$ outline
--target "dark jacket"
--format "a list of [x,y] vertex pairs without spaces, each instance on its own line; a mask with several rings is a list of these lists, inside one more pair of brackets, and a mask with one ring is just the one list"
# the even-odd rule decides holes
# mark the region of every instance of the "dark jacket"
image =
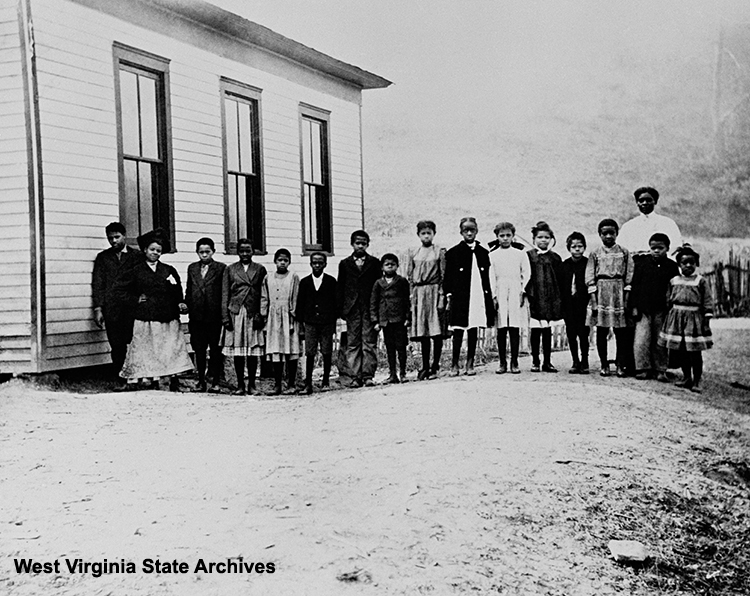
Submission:
[[355,306],[359,306],[365,313],[369,312],[371,295],[373,285],[382,276],[380,260],[368,254],[361,269],[356,265],[354,257],[350,256],[344,259],[339,263],[337,284],[337,302],[340,318],[346,318]]
[[337,281],[333,276],[323,273],[320,289],[316,290],[313,281],[313,275],[306,276],[300,281],[295,315],[298,321],[313,325],[335,324],[337,317]]
[[[563,313],[564,319],[573,318],[581,319],[585,318],[589,299],[588,287],[585,280],[585,273],[588,257],[582,256],[577,262],[570,257],[563,262],[560,269],[561,277],[560,284]],[[573,287],[575,283],[575,293],[573,293]]]
[[671,279],[679,274],[679,267],[674,261],[668,258],[657,259],[649,254],[634,257],[634,270],[629,297],[629,308],[636,308],[643,313],[650,314],[662,313],[668,310],[667,299]]
[[403,323],[411,320],[410,295],[410,287],[408,281],[400,275],[395,275],[394,279],[389,284],[383,276],[374,284],[371,297],[370,314],[372,322],[382,327],[392,323]]
[[226,267],[223,274],[222,291],[222,322],[227,323],[232,321],[233,316],[238,314],[241,307],[245,306],[248,316],[252,317],[260,313],[260,301],[263,283],[266,276],[266,270],[264,266],[251,262],[246,273],[242,264],[238,261]]
[[[157,261],[156,271],[152,270],[144,259],[135,264],[125,275],[118,287],[122,290],[123,294],[132,306],[135,320],[166,322],[180,319],[179,305],[183,300],[182,286],[179,275],[174,267]],[[140,301],[141,296],[145,297],[144,301]]]
[[106,249],[98,254],[95,259],[92,276],[92,289],[93,307],[101,308],[106,317],[126,315],[130,305],[124,298],[123,294],[116,289],[125,275],[135,264],[143,259],[143,254],[135,249],[127,247],[118,259],[113,248]]
[[213,261],[209,264],[205,278],[201,274],[201,261],[188,265],[185,301],[188,307],[190,322],[222,323],[222,292],[224,271],[227,267],[224,263]]
[[527,252],[531,266],[531,279],[527,285],[526,292],[529,302],[530,317],[539,320],[557,321],[563,318],[562,305],[562,260],[560,256],[551,250],[541,254],[535,247]]
[[443,287],[446,297],[451,296],[451,305],[448,324],[463,327],[468,326],[470,292],[474,253],[478,264],[483,290],[486,318],[487,327],[494,325],[495,312],[489,275],[490,260],[488,251],[477,242],[473,251],[465,242],[461,242],[446,252],[446,268],[443,283]]

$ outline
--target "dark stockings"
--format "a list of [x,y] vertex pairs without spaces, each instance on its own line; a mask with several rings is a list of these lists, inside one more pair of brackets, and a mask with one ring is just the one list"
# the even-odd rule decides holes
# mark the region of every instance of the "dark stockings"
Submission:
[[275,383],[275,388],[277,393],[280,393],[282,389],[282,385],[284,369],[284,365],[286,364],[287,374],[287,387],[291,389],[295,387],[298,367],[298,359],[291,359],[289,360],[278,362],[273,362],[274,377]]
[[545,365],[551,365],[552,331],[551,327],[544,328],[534,328],[530,329],[530,342],[532,357],[532,361],[535,366],[539,366],[540,362],[540,342],[541,344],[543,357]]
[[[452,367],[458,367],[463,339],[463,335],[464,331],[461,329],[453,329],[453,342]],[[473,362],[475,357],[476,347],[478,335],[478,328],[471,328],[467,330],[467,362]]]
[[[330,374],[332,363],[332,354],[323,354],[323,374],[322,385],[326,388],[330,382]],[[315,355],[308,355],[306,358],[306,366],[305,383],[306,387],[312,387],[312,376],[315,365]]]
[[681,366],[684,378],[684,381],[691,383],[694,386],[698,386],[702,377],[703,363],[702,352],[700,351],[691,352],[683,351],[681,355]]
[[500,364],[505,364],[507,359],[507,344],[506,337],[510,338],[511,365],[516,366],[518,365],[518,359],[520,340],[520,329],[516,327],[497,328],[497,340]]
[[[608,342],[609,328],[597,326],[596,333],[596,339],[597,349],[602,369],[608,365]],[[623,367],[627,364],[622,360],[627,357],[627,348],[626,344],[627,338],[627,332],[625,328],[613,328],[615,337],[617,353],[615,359],[617,366]]]
[[[566,327],[566,333],[573,362],[574,365],[584,364],[588,368],[589,336],[589,327],[584,326],[577,329]],[[579,342],[580,344],[580,357],[579,354]]]
[[244,374],[245,360],[247,360],[248,376],[248,385],[250,389],[255,389],[255,382],[257,371],[258,358],[255,356],[250,356],[246,358],[241,356],[236,356],[234,359],[234,363],[237,379],[237,383],[238,389],[245,389],[245,379]]
[[[439,368],[443,345],[443,341],[442,337],[435,337],[433,338],[421,338],[420,340],[422,359],[422,370],[426,372],[436,372]],[[434,343],[434,356],[431,365],[430,363],[431,341]]]

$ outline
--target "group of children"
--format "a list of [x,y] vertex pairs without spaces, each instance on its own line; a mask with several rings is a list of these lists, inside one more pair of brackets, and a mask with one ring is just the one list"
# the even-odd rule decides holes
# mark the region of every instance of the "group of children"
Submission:
[[[196,241],[197,262],[190,265],[184,301],[177,270],[158,261],[168,242],[156,231],[138,238],[144,258],[129,260],[132,264],[113,274],[113,301],[94,315],[98,323],[106,322],[108,336],[114,309],[120,319],[135,319],[120,374],[127,381],[123,388],[136,388],[139,380],[171,375],[171,388],[177,389],[176,374],[193,368],[179,326],[179,314],[189,313],[190,340],[195,353],[199,391],[218,390],[225,355],[233,357],[239,395],[255,392],[258,363],[262,356],[273,364],[275,394],[282,393],[285,368],[288,392],[294,392],[303,340],[306,359],[304,393],[313,392],[312,373],[318,351],[323,359],[322,387],[329,387],[337,318],[345,320],[347,333],[340,343],[339,374],[351,386],[371,386],[377,367],[377,335],[382,329],[389,370],[388,383],[406,382],[406,353],[409,339],[420,344],[422,364],[416,379],[437,379],[444,339],[453,338],[450,376],[457,376],[464,336],[467,344],[464,373],[472,376],[479,328],[496,327],[499,358],[497,373],[519,374],[520,330],[528,326],[533,372],[557,373],[551,359],[553,326],[564,320],[573,363],[569,373],[588,374],[589,329],[595,325],[601,376],[612,375],[607,349],[610,330],[614,332],[617,348],[615,373],[620,377],[632,371],[640,379],[667,380],[668,350],[680,352],[684,386],[699,392],[702,369],[701,351],[711,347],[712,296],[704,278],[696,274],[698,255],[688,246],[678,248],[676,262],[669,259],[670,237],[656,232],[650,239],[650,254],[635,258],[617,243],[618,223],[604,218],[597,228],[602,245],[585,257],[586,239],[579,231],[569,235],[565,244],[571,256],[564,261],[553,249],[556,237],[548,224],[540,221],[532,229],[533,247],[527,251],[515,239],[516,229],[509,221],[497,224],[489,250],[476,241],[479,226],[473,217],[460,220],[461,242],[447,251],[434,244],[436,225],[427,219],[416,224],[420,245],[408,252],[402,278],[398,256],[389,252],[378,259],[367,252],[371,238],[363,229],[351,233],[352,254],[339,263],[337,279],[325,273],[327,254],[318,251],[309,255],[311,274],[301,279],[290,270],[291,252],[281,247],[274,255],[275,270],[269,274],[264,266],[253,261],[253,246],[248,238],[237,241],[237,262],[227,266],[213,259],[215,245],[209,237]],[[115,222],[106,229],[112,248],[96,257],[111,252],[122,262],[125,229]]]

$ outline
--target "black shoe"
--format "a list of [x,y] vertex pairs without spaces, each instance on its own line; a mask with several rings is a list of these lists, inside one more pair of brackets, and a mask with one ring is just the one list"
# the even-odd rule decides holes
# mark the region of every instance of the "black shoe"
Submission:
[[548,373],[557,373],[558,371],[559,370],[550,363],[546,363],[548,364],[544,364],[541,368],[542,371]]

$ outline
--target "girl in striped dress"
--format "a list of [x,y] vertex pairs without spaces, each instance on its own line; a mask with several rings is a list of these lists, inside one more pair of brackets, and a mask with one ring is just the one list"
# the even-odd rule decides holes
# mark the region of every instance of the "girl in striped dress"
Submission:
[[670,309],[659,337],[658,344],[672,350],[680,351],[683,380],[676,385],[700,393],[700,385],[703,369],[702,351],[711,348],[713,343],[709,321],[713,314],[713,302],[710,288],[705,278],[695,272],[699,262],[699,255],[688,245],[678,250],[676,257],[681,274],[671,279],[668,301]]
[[588,325],[596,326],[596,340],[602,376],[610,376],[607,344],[610,328],[614,330],[617,346],[616,365],[617,376],[625,376],[625,361],[627,351],[625,329],[627,325],[625,310],[631,286],[634,268],[633,259],[628,250],[621,247],[616,241],[619,230],[617,222],[612,219],[604,219],[599,223],[598,230],[602,245],[591,253],[587,263],[585,277],[590,297]]

